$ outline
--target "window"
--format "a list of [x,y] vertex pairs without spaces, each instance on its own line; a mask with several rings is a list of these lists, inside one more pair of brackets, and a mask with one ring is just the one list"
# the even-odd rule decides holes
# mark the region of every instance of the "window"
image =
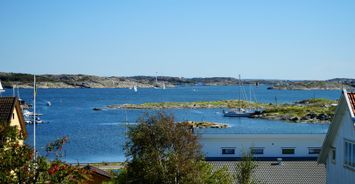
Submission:
[[251,154],[254,155],[259,155],[264,154],[264,148],[258,148],[254,147],[256,148],[251,148]]
[[345,140],[344,149],[344,164],[345,166],[350,168],[355,169],[355,143],[347,140]]
[[309,154],[320,154],[321,149],[319,148],[308,148]]
[[235,153],[235,148],[222,148],[222,154],[225,155],[234,155]]
[[295,154],[295,148],[282,148],[282,154]]
[[332,148],[331,153],[332,158],[332,162],[335,163],[336,161],[336,149],[334,148]]

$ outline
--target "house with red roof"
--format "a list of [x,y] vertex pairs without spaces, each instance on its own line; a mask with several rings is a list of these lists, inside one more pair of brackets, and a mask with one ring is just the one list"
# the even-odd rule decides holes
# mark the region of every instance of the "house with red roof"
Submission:
[[318,163],[325,164],[326,170],[327,171],[326,178],[326,182],[329,184],[353,184],[355,181],[355,115],[355,93],[343,90],[342,94],[339,100],[338,106],[335,113],[335,116],[329,128],[325,139],[323,143],[320,155],[318,159]]

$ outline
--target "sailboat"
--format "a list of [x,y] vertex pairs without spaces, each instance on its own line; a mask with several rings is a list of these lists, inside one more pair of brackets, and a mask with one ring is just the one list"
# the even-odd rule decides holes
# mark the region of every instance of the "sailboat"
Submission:
[[138,90],[137,86],[135,85],[133,88],[134,92],[137,92]]
[[226,117],[250,117],[256,113],[256,111],[254,110],[249,108],[245,109],[241,107],[241,101],[242,91],[246,92],[242,89],[242,84],[240,74],[239,76],[239,99],[238,104],[239,102],[239,106],[238,108],[227,111],[223,110],[223,115]]
[[1,80],[0,83],[0,93],[6,92],[5,91],[1,83]]
[[158,78],[158,73],[156,72],[155,80],[154,89],[159,89]]
[[165,82],[163,82],[159,84],[158,79],[158,73],[156,72],[155,80],[154,89],[161,89],[165,90],[166,88]]

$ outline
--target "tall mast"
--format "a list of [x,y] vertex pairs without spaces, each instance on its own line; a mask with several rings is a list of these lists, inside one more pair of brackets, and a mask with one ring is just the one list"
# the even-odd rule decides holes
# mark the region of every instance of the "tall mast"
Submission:
[[16,96],[15,91],[15,85],[12,86],[13,92],[13,97],[15,97]]
[[239,73],[239,108],[241,108],[241,94],[242,86],[241,88],[242,85],[241,80],[241,76]]
[[156,76],[155,81],[156,85],[158,85],[158,72],[156,72]]
[[19,88],[17,88],[17,93],[18,99],[20,99],[20,95]]
[[34,97],[33,95],[33,133],[34,137],[33,139],[34,155],[34,159],[36,162],[36,92],[37,94],[36,89],[36,77],[34,74],[34,82],[33,86],[34,84],[33,91],[34,89],[33,93]]

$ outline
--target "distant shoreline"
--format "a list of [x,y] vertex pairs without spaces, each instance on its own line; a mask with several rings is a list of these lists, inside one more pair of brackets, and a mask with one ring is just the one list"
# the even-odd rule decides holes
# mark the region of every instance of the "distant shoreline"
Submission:
[[[167,88],[172,88],[178,86],[234,86],[239,85],[240,80],[230,77],[219,77],[197,78],[170,77],[168,76],[144,76],[122,77],[110,76],[112,77],[103,77],[91,75],[80,75],[82,74],[74,75],[51,75],[39,75],[36,77],[37,83],[37,87],[46,89],[57,88],[131,88],[135,86],[139,88],[163,88],[164,85]],[[268,89],[273,90],[338,90],[344,88],[348,88],[355,87],[355,79],[339,78],[326,80],[303,80],[299,81],[281,80],[259,79],[246,79],[242,80],[243,85],[252,85],[256,86],[263,85],[269,86]],[[29,74],[0,72],[0,81],[5,88],[11,88],[15,86],[18,88],[33,88],[33,75]]]

